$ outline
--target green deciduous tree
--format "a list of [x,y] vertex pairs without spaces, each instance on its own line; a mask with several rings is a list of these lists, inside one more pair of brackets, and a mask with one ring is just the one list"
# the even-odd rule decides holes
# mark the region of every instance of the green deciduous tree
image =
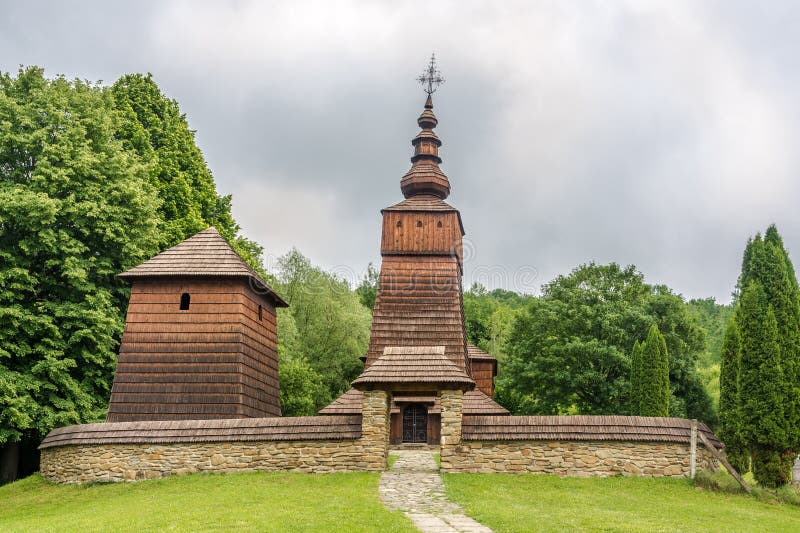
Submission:
[[96,85],[59,78],[47,80],[40,68],[21,69],[17,76],[0,75],[0,414],[0,445],[25,438],[38,439],[54,427],[103,419],[106,407],[128,288],[114,276],[155,254],[161,237],[157,226],[158,198],[146,165],[115,138],[121,122],[110,92]]
[[365,274],[361,282],[358,286],[355,291],[363,305],[373,311],[377,293],[380,271],[374,267],[372,263],[369,263]]
[[350,388],[350,382],[363,370],[363,363],[358,359],[366,353],[370,330],[371,314],[345,280],[340,279],[312,265],[310,261],[295,249],[278,260],[277,288],[290,305],[289,309],[297,332],[293,347],[281,356],[305,360],[319,377],[322,385],[315,393],[314,404],[316,410]]
[[145,164],[150,181],[157,190],[162,201],[159,207],[158,217],[161,237],[158,244],[160,250],[170,247],[212,225],[229,241],[232,246],[252,267],[264,274],[261,264],[262,247],[239,234],[240,228],[231,214],[231,195],[218,195],[213,177],[195,140],[195,133],[190,128],[176,101],[165,96],[150,75],[129,74],[121,77],[111,88],[116,109],[121,117],[117,134],[127,149],[136,153]]
[[474,282],[470,289],[463,294],[465,321],[465,325],[468,341],[502,360],[503,355],[502,349],[510,332],[513,321],[516,316],[534,297],[502,289],[496,289],[489,291],[483,286]]
[[652,286],[645,283],[641,274],[632,266],[622,268],[617,264],[601,265],[593,264],[579,266],[569,275],[559,277],[544,286],[542,296],[533,300],[515,319],[506,344],[506,359],[497,381],[498,398],[515,412],[534,414],[578,413],[595,414],[617,414],[629,412],[631,363],[629,351],[635,340],[643,341],[646,333],[654,323],[663,333],[669,356],[670,382],[674,385],[670,406],[673,416],[689,416],[714,424],[715,416],[711,402],[695,372],[696,356],[704,347],[704,333],[689,316],[683,299],[663,286]]

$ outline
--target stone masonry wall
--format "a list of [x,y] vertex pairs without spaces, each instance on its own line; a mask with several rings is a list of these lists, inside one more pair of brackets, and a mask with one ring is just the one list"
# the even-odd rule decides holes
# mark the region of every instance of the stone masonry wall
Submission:
[[371,454],[357,441],[320,441],[274,442],[221,442],[203,443],[76,445],[41,449],[41,474],[49,480],[62,483],[103,482],[129,481],[164,477],[174,474],[201,472],[229,473],[261,470],[270,471],[326,472],[356,470],[383,470],[385,464],[368,460]]
[[[602,477],[620,474],[654,477],[685,477],[689,475],[690,463],[689,444],[642,442],[595,441],[462,441],[460,445],[453,448],[445,462],[444,446],[442,452],[442,470],[448,472],[464,472],[481,473],[504,472],[516,473],[521,472],[543,473],[577,477]],[[709,451],[698,445],[696,463],[697,470],[715,470],[719,467]]]
[[131,481],[198,472],[226,473],[256,471],[332,472],[351,471],[383,471],[386,466],[389,425],[389,405],[387,392],[382,391],[368,391],[363,395],[362,438],[355,440],[329,440],[222,442],[155,444],[103,444],[71,445],[41,449],[40,473],[49,480],[62,483],[103,482]]
[[362,402],[362,426],[360,443],[362,453],[366,453],[370,465],[374,465],[376,470],[384,470],[387,464],[390,427],[390,407],[389,394],[382,390],[364,391]]
[[462,426],[463,392],[459,390],[443,390],[439,392],[441,408],[441,441],[440,458],[442,470],[449,471],[453,466],[453,462],[457,460],[455,457],[455,452],[462,443]]

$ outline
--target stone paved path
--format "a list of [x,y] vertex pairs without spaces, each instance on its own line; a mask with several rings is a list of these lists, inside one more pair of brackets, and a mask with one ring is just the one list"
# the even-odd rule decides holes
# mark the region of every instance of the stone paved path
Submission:
[[447,533],[470,532],[491,533],[491,530],[465,515],[462,508],[447,499],[444,486],[431,450],[401,450],[390,450],[390,454],[399,456],[391,470],[383,472],[379,487],[380,497],[387,509],[403,511],[413,522],[416,527],[425,533]]

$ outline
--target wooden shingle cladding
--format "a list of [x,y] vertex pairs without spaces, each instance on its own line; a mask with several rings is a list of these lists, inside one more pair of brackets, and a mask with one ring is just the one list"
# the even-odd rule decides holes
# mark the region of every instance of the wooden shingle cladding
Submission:
[[490,398],[494,398],[494,378],[497,374],[497,360],[489,354],[472,344],[468,344],[467,349],[468,357],[470,362],[471,374],[476,383],[477,388],[479,389]]
[[[108,421],[195,419],[280,416],[277,347],[277,325],[274,307],[262,294],[258,294],[241,279],[167,279],[138,279],[133,285],[109,407]],[[188,310],[180,310],[179,302],[182,294],[190,294],[191,302]]]
[[474,381],[468,376],[463,368],[459,368],[453,361],[445,356],[445,346],[403,346],[401,347],[386,347],[382,356],[377,359],[369,366],[352,383],[353,387],[362,390],[373,388],[381,388],[389,390],[407,390],[420,386],[425,389],[434,390],[441,388],[450,388],[470,391],[475,385]]
[[361,414],[362,410],[363,393],[356,389],[350,389],[318,412],[319,415]]
[[108,412],[108,422],[159,420],[214,419],[273,416],[280,416],[277,346],[277,324],[275,307],[287,305],[236,253],[214,228],[209,228],[121,275],[132,283],[131,293]]
[[158,421],[126,422],[77,425],[55,429],[49,433],[42,443],[40,449],[69,445],[140,444],[258,441],[343,440],[361,438],[361,416],[319,416],[315,417],[278,417],[246,419]]
[[[506,441],[514,440],[563,441],[624,441],[675,442],[690,443],[692,421],[687,419],[606,415],[575,415],[573,416],[464,416],[462,422],[462,440],[473,440]],[[721,448],[722,444],[705,424],[699,423],[698,428],[715,447]]]
[[482,391],[476,388],[474,391],[468,391],[464,393],[462,411],[464,415],[509,415],[509,411],[497,403]]
[[214,227],[209,227],[184,241],[160,253],[149,260],[119,275],[119,277],[131,281],[139,279],[185,277],[218,279],[227,278],[245,280],[255,292],[261,294],[272,303],[273,307],[284,307],[288,305],[230,246]]
[[429,346],[444,345],[445,355],[461,369],[468,372],[461,280],[461,271],[456,258],[451,256],[407,255],[384,255],[382,264],[373,316],[370,340],[366,363],[367,367],[383,354],[385,348],[399,346]]

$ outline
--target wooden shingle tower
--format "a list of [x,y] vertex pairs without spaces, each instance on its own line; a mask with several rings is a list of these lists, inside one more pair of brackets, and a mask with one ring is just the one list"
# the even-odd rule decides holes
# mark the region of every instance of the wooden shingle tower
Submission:
[[[382,262],[372,320],[371,336],[363,374],[353,382],[354,388],[322,410],[319,414],[347,414],[360,412],[360,390],[382,387],[392,391],[391,442],[439,442],[440,404],[437,391],[452,387],[464,390],[464,414],[509,414],[492,400],[496,360],[467,342],[464,319],[462,286],[463,264],[462,241],[464,231],[459,211],[445,201],[450,192],[450,181],[440,167],[439,149],[442,144],[434,130],[438,123],[434,113],[430,85],[424,109],[417,121],[421,130],[412,141],[413,148],[412,165],[400,182],[404,200],[381,211],[383,218],[381,245]],[[426,82],[434,75],[434,64],[432,60],[429,72]]]
[[131,293],[107,417],[109,422],[152,420],[204,419],[280,416],[278,373],[276,308],[287,305],[256,272],[251,269],[212,226],[119,276],[131,282]]

